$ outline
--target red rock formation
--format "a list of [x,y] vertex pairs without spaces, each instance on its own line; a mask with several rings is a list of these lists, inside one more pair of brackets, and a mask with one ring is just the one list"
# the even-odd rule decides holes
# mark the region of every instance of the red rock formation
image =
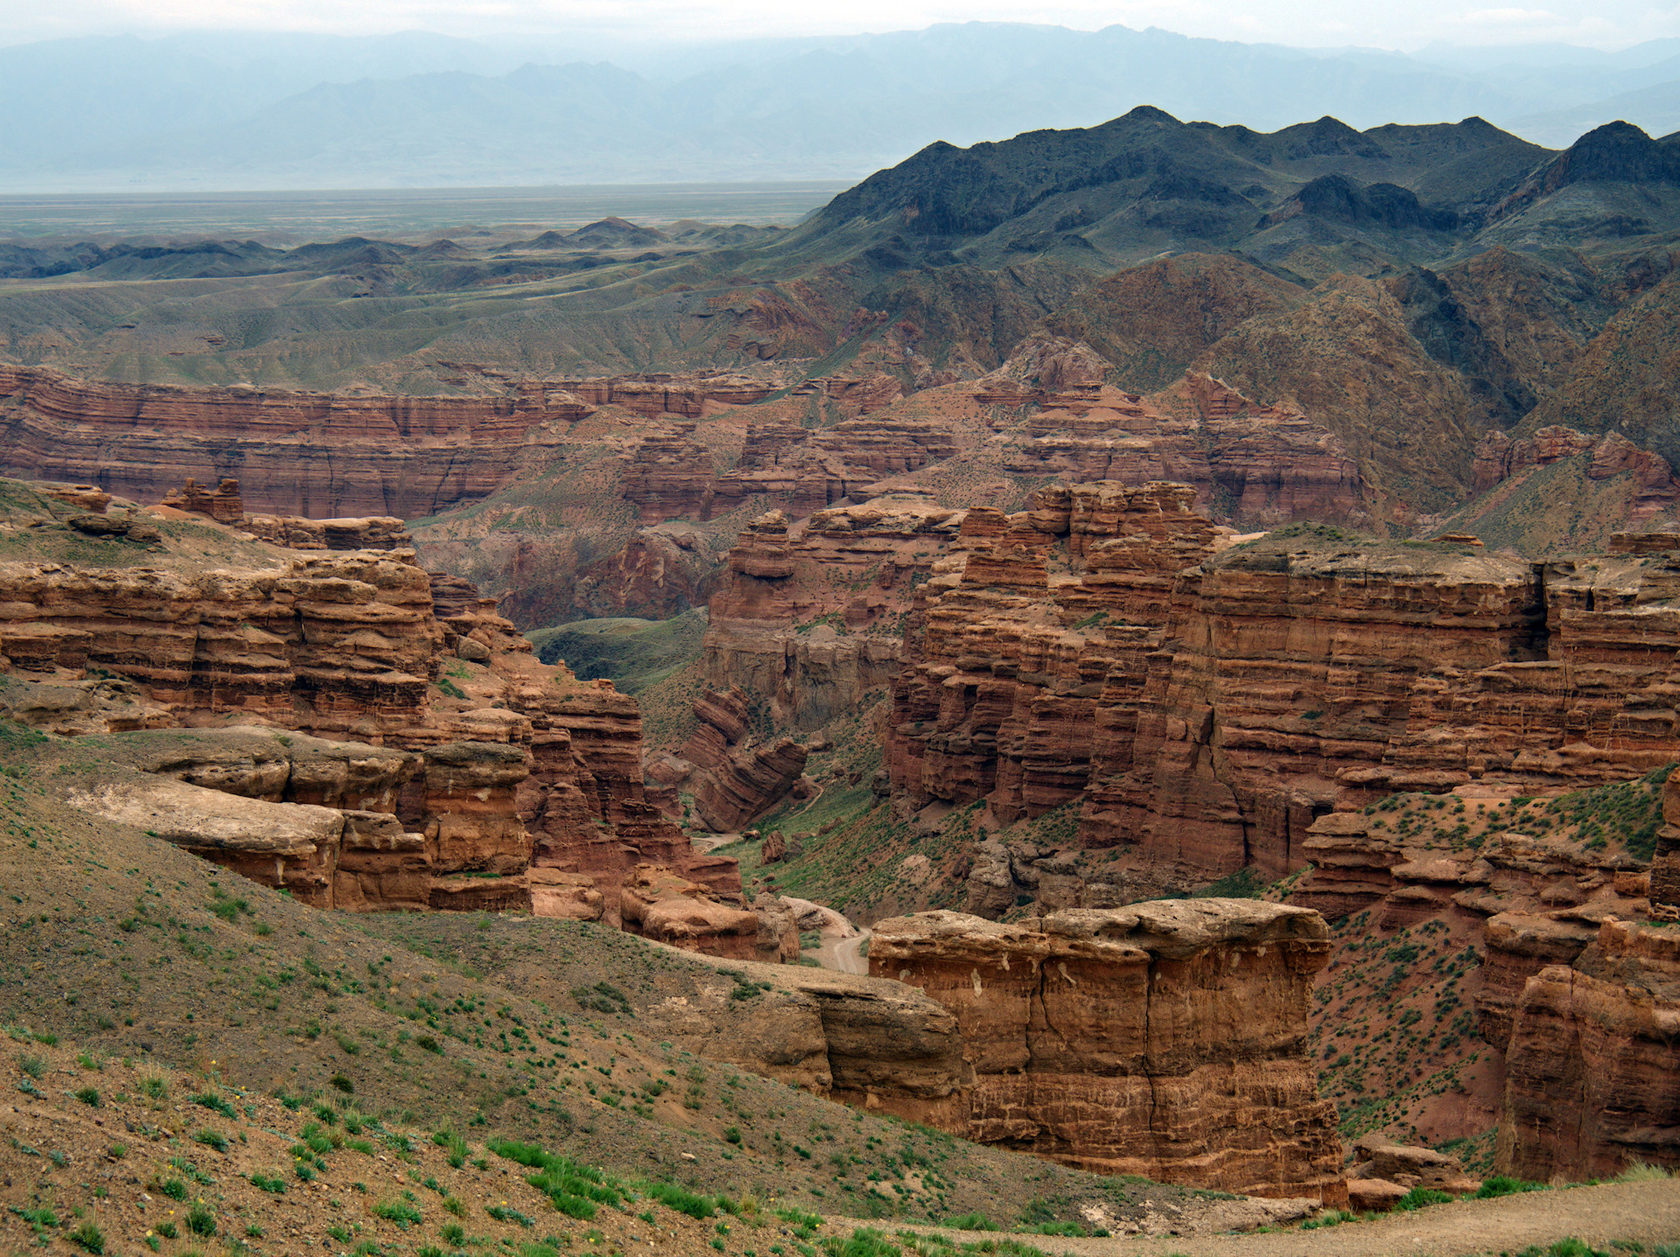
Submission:
[[0,366],[0,397],[10,398],[0,429],[1,471],[53,479],[84,481],[132,499],[156,502],[186,474],[209,483],[237,473],[246,503],[277,513],[321,517],[349,514],[423,516],[494,491],[514,472],[528,432],[546,423],[573,423],[591,409],[564,385],[530,384],[497,398],[422,398],[351,394],[318,394],[244,388],[201,390],[76,380],[49,369]]
[[1680,757],[1680,729],[1672,696],[1680,637],[1680,566],[1665,556],[1528,564],[1463,546],[1381,545],[1310,528],[1231,549],[1189,506],[1187,487],[1091,485],[1041,494],[1031,510],[1007,517],[983,507],[967,512],[951,561],[937,568],[907,633],[907,663],[896,681],[886,757],[896,795],[908,806],[985,798],[994,817],[1007,822],[1082,797],[1081,841],[1128,848],[1147,866],[1194,884],[1249,866],[1275,878],[1304,863],[1306,833],[1317,818],[1402,790],[1441,790],[1489,776],[1536,789],[1591,785],[1633,776]]
[[621,902],[625,929],[682,949],[737,959],[790,963],[799,959],[798,933],[792,914],[784,910],[744,909],[721,902],[708,889],[661,868],[644,864],[636,867],[623,886]]
[[1680,482],[1665,457],[1640,447],[1616,431],[1597,437],[1565,427],[1554,425],[1540,428],[1529,437],[1514,439],[1502,431],[1489,432],[1476,446],[1472,471],[1474,492],[1484,493],[1532,468],[1545,466],[1563,459],[1591,454],[1584,471],[1589,479],[1599,481],[1630,474],[1634,484],[1628,519],[1635,523],[1647,522],[1680,500]]
[[[1141,671],[1143,658],[1158,647],[1175,573],[1209,555],[1223,535],[1189,508],[1192,492],[1187,486],[1152,484],[1136,490],[1108,482],[1041,491],[1030,510],[1008,517],[984,508],[968,512],[959,541],[969,553],[926,584],[908,665],[895,681],[886,755],[894,786],[915,807],[935,798],[959,804],[984,796],[1004,821],[1041,813],[1082,793],[1090,775],[1103,679],[1118,667]],[[1052,576],[1046,562],[1054,552],[1073,571]],[[1118,721],[1120,709],[1111,704],[1106,718]]]
[[[1490,921],[1489,942],[1519,958],[1519,965],[1505,965],[1490,999],[1483,995],[1483,1036],[1504,1049],[1507,1074],[1499,1127],[1497,1162],[1502,1170],[1532,1179],[1579,1179],[1617,1174],[1634,1162],[1680,1167],[1680,1084],[1673,1069],[1675,1040],[1680,1024],[1680,908],[1680,773],[1670,774],[1663,791],[1664,826],[1645,884],[1651,922],[1641,921],[1643,901],[1617,903],[1607,912],[1601,891],[1596,915],[1587,906],[1553,910],[1546,920]],[[1639,879],[1628,877],[1625,889],[1639,892]]]
[[207,491],[189,478],[181,489],[165,495],[161,505],[193,513],[205,515],[222,523],[238,525],[244,518],[245,513],[237,479],[224,477],[215,491]]
[[[408,550],[307,554],[275,550],[266,567],[204,572],[187,567],[136,569],[0,563],[0,669],[19,674],[13,688],[81,685],[90,669],[124,678],[144,696],[147,724],[206,725],[237,719],[409,752],[406,784],[348,801],[318,786],[283,803],[319,802],[388,819],[345,827],[336,866],[323,855],[298,874],[282,859],[238,868],[281,884],[307,883],[312,901],[349,907],[413,905],[416,895],[434,907],[529,908],[533,866],[544,869],[542,901],[574,915],[598,896],[602,913],[616,922],[620,883],[638,863],[656,863],[729,898],[741,894],[734,861],[692,852],[685,835],[658,814],[642,793],[640,716],[633,699],[536,661],[527,642],[462,580],[423,573]],[[213,785],[262,799],[273,797],[272,774],[250,773]],[[50,706],[21,700],[13,708],[59,719]],[[377,897],[387,884],[399,898],[386,904]],[[371,761],[385,753],[363,746]]]
[[877,416],[845,420],[828,429],[809,429],[791,420],[775,419],[749,425],[741,459],[733,473],[719,478],[713,489],[719,504],[733,506],[759,495],[768,495],[797,516],[808,515],[845,499],[868,497],[876,481],[914,471],[950,457],[957,449],[954,433],[947,426],[920,421]]
[[491,493],[520,471],[526,446],[551,425],[570,425],[600,406],[618,406],[648,417],[670,414],[691,418],[765,398],[775,384],[732,375],[654,375],[519,383],[496,397],[412,397],[354,393],[323,394],[250,388],[196,389],[77,380],[46,368],[0,365],[0,472],[88,484],[138,501],[158,501],[186,475],[208,484],[238,475],[246,504],[267,512],[318,518],[351,515],[426,516]]
[[1173,647],[1150,658],[1146,677],[1112,676],[1104,707],[1117,711],[1134,702],[1136,714],[1100,736],[1082,828],[1087,841],[1137,843],[1148,857],[1217,875],[1247,863],[1274,877],[1303,862],[1302,842],[1315,817],[1399,790],[1440,790],[1487,776],[1541,788],[1594,784],[1635,775],[1674,759],[1680,748],[1668,679],[1680,640],[1680,607],[1670,603],[1680,572],[1650,561],[1559,562],[1539,567],[1453,548],[1349,546],[1303,538],[1234,550],[1183,575],[1165,635]]
[[[1176,391],[1152,402],[1115,388],[1090,386],[1072,393],[1026,393],[1012,399],[992,389],[981,400],[1038,406],[1025,423],[1023,440],[1012,448],[1006,468],[1020,474],[1055,474],[1073,483],[1111,479],[1133,484],[1172,479],[1193,485],[1201,508],[1216,509],[1222,517],[1260,526],[1302,519],[1353,520],[1366,514],[1365,489],[1355,462],[1335,436],[1296,408],[1258,405],[1212,377],[1191,372]],[[1182,403],[1170,411],[1162,407],[1176,400]]]
[[943,911],[878,923],[870,946],[870,973],[919,987],[955,1014],[973,1082],[945,1102],[880,1096],[882,1106],[983,1142],[1002,1143],[1094,1170],[1264,1195],[1315,1195],[1335,1204],[1345,1200],[1333,1106],[1316,1098],[1314,1072],[1304,1053],[1311,981],[1329,953],[1328,931],[1316,912],[1249,901],[1205,900],[1141,904],[1109,911],[1066,911],[1008,926]]
[[767,700],[776,721],[814,728],[840,712],[852,709],[867,691],[885,685],[896,672],[899,651],[898,618],[908,607],[918,578],[931,567],[943,544],[954,536],[961,514],[917,495],[888,495],[859,505],[827,509],[792,527],[780,511],[762,516],[744,530],[728,558],[728,569],[713,599],[705,646],[707,680],[719,689],[734,686]]
[[354,517],[339,519],[316,520],[268,515],[246,515],[235,524],[238,528],[274,545],[289,549],[345,551],[411,549],[413,541],[402,521],[394,517]]
[[730,750],[741,742],[748,730],[750,710],[747,695],[736,686],[726,690],[708,689],[692,704],[697,726],[683,747],[683,757],[699,768],[716,768],[725,761]]
[[710,453],[692,439],[694,423],[674,423],[647,429],[629,457],[620,483],[623,498],[638,508],[641,523],[654,524],[683,516],[706,521],[712,516],[714,467]]
[[1606,920],[1592,945],[1571,966],[1549,965],[1525,985],[1506,1054],[1507,1084],[1499,1131],[1498,1164],[1515,1175],[1542,1181],[1557,1177],[1573,1180],[1614,1175],[1636,1160],[1671,1167],[1680,1162],[1680,1080],[1674,1068],[1675,1039],[1680,1027],[1680,935],[1671,929]]
[[651,418],[672,415],[687,419],[700,419],[724,407],[748,405],[761,401],[776,389],[776,382],[739,375],[704,373],[689,375],[655,373],[565,380],[556,384],[591,407],[617,406]]
[[701,820],[711,829],[721,832],[737,830],[767,812],[784,798],[803,772],[807,759],[806,748],[788,737],[767,744],[735,751],[708,773],[695,795],[695,809]]

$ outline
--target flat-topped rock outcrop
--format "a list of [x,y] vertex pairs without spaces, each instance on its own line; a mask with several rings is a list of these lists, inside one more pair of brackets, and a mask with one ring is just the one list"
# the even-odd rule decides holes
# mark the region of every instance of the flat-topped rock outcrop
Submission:
[[1316,1096],[1316,1075],[1304,1052],[1312,979],[1329,954],[1328,930],[1317,912],[1289,906],[1237,900],[1149,902],[1113,910],[1070,910],[1006,925],[946,911],[880,921],[870,944],[870,973],[919,988],[954,1014],[973,1082],[949,1101],[920,1105],[882,1100],[889,1107],[984,1142],[1003,1143],[1091,1169],[1263,1195],[1318,1195],[1329,1201],[1343,1199],[1334,1107]]

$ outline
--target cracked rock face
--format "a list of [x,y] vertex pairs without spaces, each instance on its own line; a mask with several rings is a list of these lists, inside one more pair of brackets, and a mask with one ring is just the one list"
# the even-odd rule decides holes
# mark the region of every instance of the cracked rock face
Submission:
[[969,1138],[1020,1148],[1089,1169],[1261,1195],[1341,1198],[1340,1151],[1333,1106],[1317,1097],[1314,1073],[1303,1052],[1313,977],[1329,956],[1328,930],[1317,912],[1255,901],[1210,899],[1145,903],[1111,910],[1068,910],[1020,923],[995,923],[957,913],[933,912],[879,922],[870,948],[871,973],[920,988],[955,1015],[973,1082],[956,1100],[923,1116]]

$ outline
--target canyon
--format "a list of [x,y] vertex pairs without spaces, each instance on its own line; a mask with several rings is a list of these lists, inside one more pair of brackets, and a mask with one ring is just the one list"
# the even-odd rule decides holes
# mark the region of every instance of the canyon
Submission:
[[[601,222],[571,234],[477,227],[456,241],[14,249],[0,296],[0,474],[0,580],[0,801],[13,919],[7,1020],[20,1044],[67,1017],[125,1056],[177,1046],[212,1086],[227,1040],[200,1039],[232,983],[251,977],[263,1088],[327,1126],[413,1105],[422,1085],[456,1101],[438,1147],[493,1119],[690,1185],[753,1165],[755,1187],[821,1170],[820,1207],[941,1221],[1005,1183],[1011,1224],[1107,1231],[1143,1178],[1272,1200],[1251,1222],[1473,1194],[1482,1175],[1567,1181],[1680,1164],[1674,1045],[1680,1022],[1680,487],[1673,440],[1674,142],[1612,125],[1555,154],[1480,123],[1356,132],[1329,118],[1277,134],[1184,124],[1146,107],[1097,128],[920,151],[787,230]],[[154,1022],[165,955],[214,969],[190,1014]],[[684,1134],[694,1152],[622,1139],[641,1123]],[[952,1180],[989,1157],[1010,1167],[984,1189]],[[33,948],[71,917],[93,943]]]
[[[1656,1062],[1667,1052],[1674,986],[1661,918],[1673,898],[1674,828],[1608,848],[1593,816],[1622,817],[1660,786],[1680,752],[1672,676],[1678,587],[1674,537],[1620,534],[1609,553],[1527,562],[1473,539],[1387,543],[1314,524],[1239,536],[1196,511],[1190,484],[1053,484],[1006,514],[984,505],[952,515],[910,514],[891,497],[829,512],[884,528],[893,548],[925,535],[909,565],[898,548],[866,566],[847,565],[872,536],[817,514],[802,527],[765,516],[741,534],[705,640],[707,673],[763,700],[788,727],[876,701],[883,760],[879,822],[889,833],[952,834],[960,854],[928,878],[904,858],[898,879],[959,877],[977,941],[950,970],[883,963],[871,970],[924,986],[962,1020],[974,990],[996,1006],[978,955],[1055,914],[1119,911],[1118,904],[1235,879],[1278,883],[1286,902],[1321,912],[1335,927],[1328,990],[1310,1007],[1315,1036],[1368,1007],[1353,1000],[1365,946],[1379,946],[1456,972],[1473,956],[1467,1022],[1451,988],[1436,999],[1440,1041],[1412,1048],[1412,1070],[1443,1079],[1457,1100],[1408,1091],[1413,1119],[1433,1142],[1461,1137],[1480,1123],[1500,1131],[1486,1155],[1502,1171],[1543,1178],[1613,1174],[1637,1159],[1670,1165],[1679,1110]],[[1078,1126],[1078,1102],[1005,1069],[999,1086],[1028,1088],[1034,1101],[998,1102],[1030,1145],[1064,1156],[1056,1122]],[[929,1120],[971,1133],[986,1130],[983,1081]],[[886,639],[885,680],[811,666]],[[1430,973],[1398,964],[1385,986],[1426,1013]],[[877,922],[871,957],[895,957],[897,922]],[[822,833],[793,835],[808,863]],[[1051,841],[1040,819],[1068,818]],[[1383,809],[1404,800],[1398,832]],[[1555,816],[1576,816],[1566,842]]]
[[[742,887],[733,861],[702,855],[643,795],[641,723],[635,701],[604,682],[579,683],[565,667],[539,664],[525,639],[459,578],[426,574],[409,548],[327,550],[319,535],[406,540],[394,520],[341,520],[273,527],[272,517],[253,517],[257,531],[277,531],[309,548],[293,550],[171,508],[101,514],[111,532],[84,543],[62,498],[23,491],[7,526],[103,548],[92,565],[25,559],[0,562],[0,704],[10,717],[60,735],[109,735],[138,774],[88,790],[81,806],[115,819],[145,816],[170,839],[320,907],[525,910],[621,923],[626,886],[655,886],[627,924],[640,925],[663,899],[702,902],[719,927],[689,929],[685,945],[759,956],[758,917],[738,906]],[[193,552],[208,539],[231,564],[209,566]],[[775,932],[764,944],[779,958],[786,941]],[[68,493],[84,504],[105,496],[86,489]]]

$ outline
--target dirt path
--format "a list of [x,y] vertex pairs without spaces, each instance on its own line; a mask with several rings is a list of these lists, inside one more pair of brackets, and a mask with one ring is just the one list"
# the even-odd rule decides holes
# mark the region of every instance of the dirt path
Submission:
[[[1412,1257],[1470,1257],[1483,1254],[1515,1253],[1530,1245],[1546,1246],[1571,1236],[1602,1249],[1619,1240],[1652,1244],[1680,1241],[1680,1178],[1536,1192],[1483,1201],[1469,1200],[1310,1231],[1295,1230],[1246,1235],[1079,1238],[1021,1237],[1023,1241],[1051,1252],[1090,1257]],[[997,1240],[997,1233],[973,1233],[966,1238]]]
[[855,936],[843,938],[825,937],[819,946],[808,953],[823,967],[845,973],[858,974],[868,974],[867,958],[861,950],[870,937],[869,929],[862,929]]

